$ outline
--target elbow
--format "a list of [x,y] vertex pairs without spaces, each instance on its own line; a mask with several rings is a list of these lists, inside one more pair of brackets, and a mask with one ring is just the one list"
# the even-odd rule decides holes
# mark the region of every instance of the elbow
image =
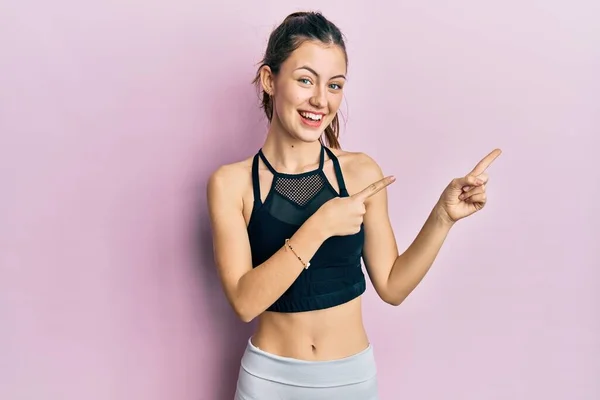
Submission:
[[249,323],[253,321],[255,317],[249,314],[247,314],[237,313],[238,318],[243,322],[245,323]]
[[398,298],[386,298],[388,299],[383,299],[384,301],[385,302],[390,305],[393,306],[397,307],[398,306],[402,303],[404,299]]
[[257,315],[256,314],[251,312],[245,307],[239,304],[234,304],[233,307],[234,311],[236,315],[241,321],[245,323],[249,323],[253,321],[255,319]]
[[252,303],[248,301],[246,297],[238,290],[231,290],[227,292],[227,299],[230,305],[238,319],[245,323],[249,323],[253,321],[258,315],[252,307]]
[[395,293],[393,294],[388,294],[382,295],[380,296],[383,301],[388,304],[396,307],[403,303],[407,296],[404,295],[400,293]]
[[379,297],[386,303],[392,306],[396,307],[403,303],[410,294],[413,288],[405,285],[401,286],[395,286],[388,284],[378,290]]

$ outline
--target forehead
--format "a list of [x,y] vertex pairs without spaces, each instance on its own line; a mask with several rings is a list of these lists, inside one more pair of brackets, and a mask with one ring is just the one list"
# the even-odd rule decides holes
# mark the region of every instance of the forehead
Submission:
[[303,66],[307,66],[313,69],[325,78],[346,73],[346,61],[343,50],[339,46],[332,44],[324,44],[319,42],[309,41],[305,41],[289,57],[284,64],[284,68],[292,71]]

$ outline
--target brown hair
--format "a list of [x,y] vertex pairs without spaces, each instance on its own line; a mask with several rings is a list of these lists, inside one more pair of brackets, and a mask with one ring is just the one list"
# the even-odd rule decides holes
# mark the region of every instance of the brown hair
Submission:
[[[260,71],[262,67],[269,66],[273,74],[277,75],[283,62],[305,41],[313,40],[328,44],[333,44],[338,46],[343,50],[347,65],[348,59],[344,38],[340,30],[319,12],[298,12],[288,15],[280,25],[274,29],[269,38],[265,53],[253,82],[260,88]],[[326,127],[324,134],[326,144],[330,147],[339,149],[339,114],[336,114],[330,125]],[[273,104],[272,97],[263,90],[262,95],[262,105],[268,120],[271,121],[273,114]]]

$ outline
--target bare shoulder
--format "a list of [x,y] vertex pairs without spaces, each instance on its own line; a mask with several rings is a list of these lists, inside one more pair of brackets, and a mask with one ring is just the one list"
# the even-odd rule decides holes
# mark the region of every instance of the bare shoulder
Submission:
[[377,162],[372,157],[365,153],[361,152],[353,152],[336,149],[331,149],[339,160],[340,164],[349,193],[353,194],[360,191],[369,185],[383,178],[384,176],[382,170]]
[[227,199],[241,202],[242,196],[248,185],[251,180],[252,157],[233,163],[221,165],[217,169],[213,171],[208,180],[207,189],[208,202],[221,202]]

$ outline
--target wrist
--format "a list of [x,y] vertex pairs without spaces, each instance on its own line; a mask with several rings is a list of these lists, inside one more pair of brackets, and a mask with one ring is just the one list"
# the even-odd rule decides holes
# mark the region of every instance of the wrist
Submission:
[[453,220],[448,214],[444,207],[438,202],[435,206],[432,212],[431,216],[437,226],[442,227],[440,228],[448,229],[452,228],[456,221]]
[[328,239],[332,235],[329,228],[328,229],[327,218],[324,218],[319,210],[309,217],[306,223],[310,232],[319,240],[323,242]]

